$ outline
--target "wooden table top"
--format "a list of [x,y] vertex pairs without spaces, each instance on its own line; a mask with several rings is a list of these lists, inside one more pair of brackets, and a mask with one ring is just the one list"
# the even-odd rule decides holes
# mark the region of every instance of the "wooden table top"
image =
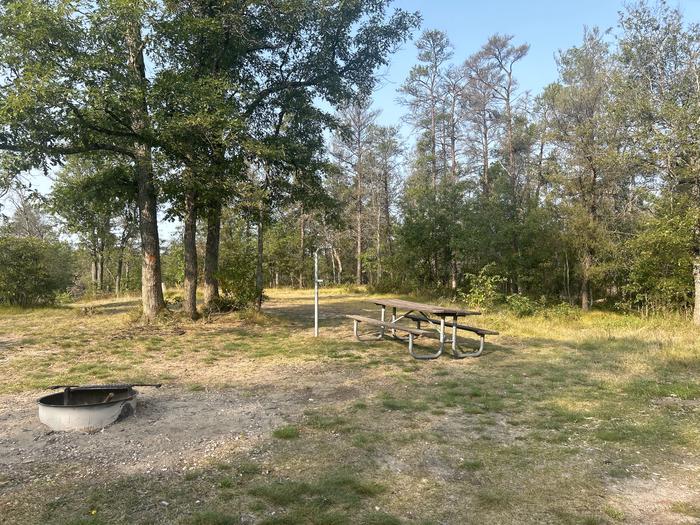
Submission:
[[439,316],[459,316],[480,315],[480,312],[459,309],[457,308],[440,306],[414,302],[397,299],[373,299],[372,303],[379,305],[399,308],[404,310],[428,313]]

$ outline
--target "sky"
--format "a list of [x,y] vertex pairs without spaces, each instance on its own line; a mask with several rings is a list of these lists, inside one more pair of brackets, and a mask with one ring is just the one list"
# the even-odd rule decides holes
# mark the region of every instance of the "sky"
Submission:
[[[460,63],[480,48],[493,33],[514,35],[514,44],[529,43],[530,52],[517,66],[515,73],[521,88],[537,95],[543,87],[557,79],[556,52],[581,43],[584,27],[615,28],[618,20],[618,12],[624,8],[624,0],[410,0],[395,0],[393,5],[409,11],[419,11],[422,16],[421,28],[415,32],[413,40],[405,43],[390,59],[389,66],[379,71],[380,80],[374,95],[374,108],[381,110],[378,122],[387,125],[399,125],[406,109],[397,102],[397,90],[406,78],[416,59],[415,41],[422,31],[429,29],[443,30],[454,46],[454,63]],[[668,0],[669,5],[682,9],[686,21],[700,22],[700,0]],[[161,238],[170,239],[177,232],[177,223],[161,223]],[[50,181],[41,175],[33,177],[33,183],[45,193],[50,189]],[[411,129],[404,124],[402,131],[405,138],[411,143]]]
[[[530,52],[516,67],[515,74],[522,88],[536,94],[546,85],[557,79],[556,52],[579,44],[582,40],[584,27],[598,27],[603,30],[616,27],[618,19],[618,12],[624,8],[625,2],[618,0],[424,0],[396,0],[394,6],[410,11],[419,11],[423,18],[420,30],[415,33],[413,42],[408,42],[393,56],[389,67],[379,73],[384,77],[374,95],[374,107],[381,110],[380,123],[387,125],[398,124],[405,110],[397,101],[397,90],[405,79],[416,59],[415,39],[426,29],[439,29],[447,34],[454,47],[454,61],[460,63],[480,48],[493,33],[514,35],[514,44],[529,43]],[[700,22],[700,0],[668,0],[669,6],[680,8],[687,21]]]

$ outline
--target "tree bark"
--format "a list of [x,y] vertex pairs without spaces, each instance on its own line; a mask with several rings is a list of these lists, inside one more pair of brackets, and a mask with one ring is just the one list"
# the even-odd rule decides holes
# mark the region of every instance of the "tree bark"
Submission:
[[205,305],[209,305],[219,298],[219,285],[217,275],[219,267],[219,255],[222,203],[216,203],[209,208],[209,212],[207,218],[207,233],[204,266],[204,301]]
[[381,229],[382,225],[382,207],[378,201],[380,200],[377,197],[376,207],[377,211],[376,224],[376,257],[377,261],[376,276],[376,285],[380,284],[382,277],[382,233]]
[[304,277],[305,237],[305,218],[303,205],[301,209],[300,222],[300,263],[298,280],[299,284],[299,288],[303,288],[304,284]]
[[335,260],[337,265],[337,284],[341,284],[342,280],[342,272],[343,270],[342,261],[337,250],[333,246],[332,251],[332,256]]
[[186,314],[192,320],[197,319],[197,263],[196,240],[196,197],[193,191],[188,191],[185,196],[184,233],[183,243],[184,247],[184,302],[183,307]]
[[487,195],[490,193],[489,167],[489,133],[488,110],[484,108],[482,119],[482,145],[481,143],[482,151],[482,177],[481,184],[483,193]]
[[582,269],[581,292],[581,308],[585,311],[590,311],[591,303],[589,294],[590,284],[590,270],[592,266],[592,255],[589,250],[586,250],[582,259],[582,264],[581,262]]
[[117,264],[115,279],[115,295],[117,298],[120,297],[121,291],[122,282],[123,264],[123,252],[120,252],[118,257]]
[[91,251],[91,281],[93,292],[97,291],[98,287],[98,265],[97,250],[95,246]]
[[263,273],[264,237],[263,239],[264,231],[264,204],[261,202],[259,209],[258,223],[257,228],[257,250],[256,273],[256,308],[259,312],[261,309],[263,298]]
[[363,208],[362,203],[362,176],[360,170],[361,168],[356,170],[356,211],[356,243],[356,275],[355,280],[357,285],[362,285],[362,236],[363,232],[362,225],[362,212]]
[[104,243],[104,239],[101,239],[98,244],[97,265],[97,286],[100,291],[104,291],[104,252],[105,248]]
[[[143,316],[146,321],[152,321],[165,306],[161,285],[161,272],[160,251],[157,218],[157,203],[154,179],[151,147],[141,141],[134,143],[133,152],[138,191],[137,196],[137,203],[139,211],[139,224],[142,252],[142,300]],[[147,80],[144,60],[140,21],[137,19],[130,25],[125,38],[129,54],[128,64],[133,83],[139,92],[131,112],[131,125],[137,136],[148,130],[148,110],[145,93]]]
[[700,255],[696,255],[694,259],[693,266],[694,284],[695,292],[694,303],[693,324],[700,326]]

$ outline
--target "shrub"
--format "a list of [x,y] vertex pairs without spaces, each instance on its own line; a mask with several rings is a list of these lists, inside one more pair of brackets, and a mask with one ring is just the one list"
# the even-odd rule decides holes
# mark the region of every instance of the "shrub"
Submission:
[[573,320],[574,319],[579,319],[582,313],[580,308],[575,307],[565,302],[563,302],[556,305],[550,307],[545,311],[546,317],[560,318]]
[[58,295],[67,292],[74,280],[74,261],[70,247],[63,243],[43,241],[39,239],[19,237],[0,237],[0,302],[25,307],[55,303]]
[[506,300],[508,307],[517,317],[527,317],[535,314],[537,310],[537,303],[526,296],[519,294],[512,294],[507,297]]
[[499,290],[500,285],[505,281],[503,277],[494,273],[495,268],[495,264],[491,263],[483,267],[478,274],[466,274],[469,285],[469,290],[466,294],[462,291],[458,292],[459,299],[465,302],[470,306],[485,308],[493,306],[501,297]]
[[257,256],[253,243],[242,239],[229,239],[222,243],[218,276],[222,298],[221,309],[239,309],[247,307],[255,301],[257,294],[255,282]]

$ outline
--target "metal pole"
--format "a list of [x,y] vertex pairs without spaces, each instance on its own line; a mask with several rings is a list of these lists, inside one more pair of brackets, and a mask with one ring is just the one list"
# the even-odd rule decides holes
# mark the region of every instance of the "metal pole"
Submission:
[[318,338],[319,332],[319,305],[318,274],[318,249],[314,253],[314,336]]

